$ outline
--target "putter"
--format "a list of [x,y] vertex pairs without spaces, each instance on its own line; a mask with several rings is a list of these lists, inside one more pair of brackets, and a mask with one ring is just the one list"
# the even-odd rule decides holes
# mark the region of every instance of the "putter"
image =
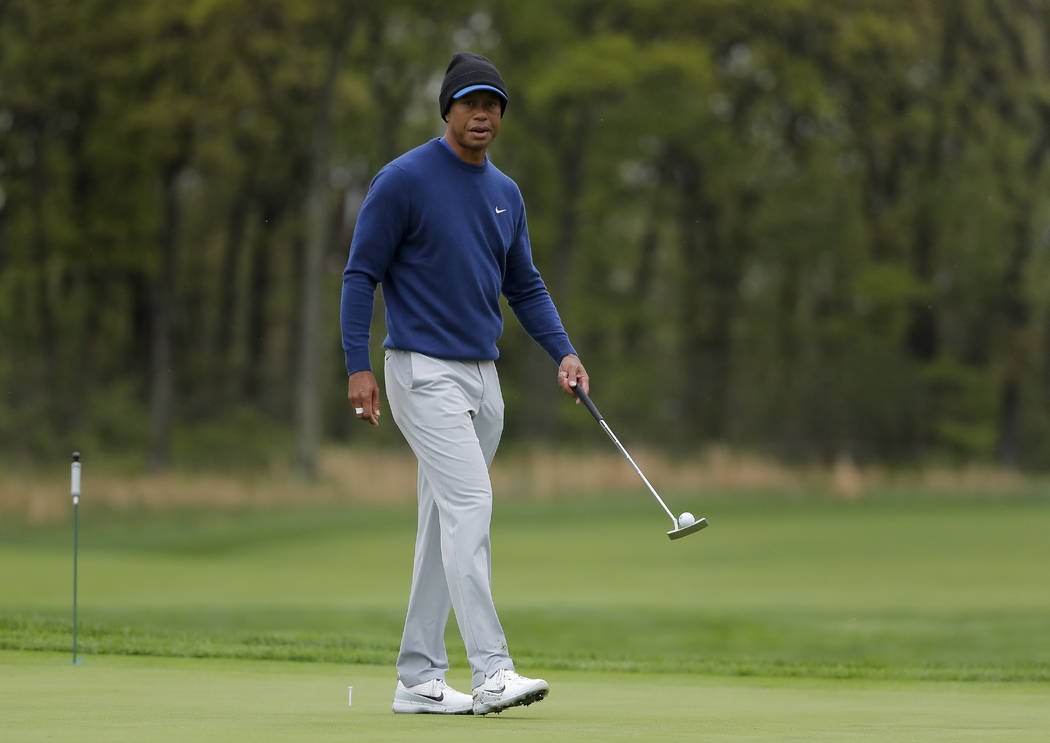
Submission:
[[671,511],[614,434],[593,402],[578,383],[573,389],[576,395],[588,410],[632,467],[672,521],[673,529],[667,532],[667,536],[672,540],[681,538],[704,529],[709,524],[703,516],[690,525],[681,526],[678,519]]

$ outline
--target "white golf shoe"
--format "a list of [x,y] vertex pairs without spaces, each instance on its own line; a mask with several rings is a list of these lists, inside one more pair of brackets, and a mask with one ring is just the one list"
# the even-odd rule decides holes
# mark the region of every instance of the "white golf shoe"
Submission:
[[549,694],[549,686],[546,680],[523,677],[513,671],[501,669],[488,678],[484,684],[473,689],[473,711],[475,715],[483,715],[520,705],[528,705],[541,700]]
[[443,679],[435,679],[407,688],[399,679],[396,689],[392,709],[394,713],[417,714],[472,714],[473,701],[471,696],[458,691],[447,685]]

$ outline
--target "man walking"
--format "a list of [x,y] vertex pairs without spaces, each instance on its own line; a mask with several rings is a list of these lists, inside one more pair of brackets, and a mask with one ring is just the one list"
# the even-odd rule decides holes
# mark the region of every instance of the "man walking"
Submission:
[[[397,666],[398,678],[392,710],[402,713],[483,714],[542,700],[550,690],[546,681],[517,675],[492,599],[489,530],[493,497],[488,473],[502,433],[504,405],[494,362],[502,329],[501,293],[525,329],[559,364],[557,383],[571,396],[577,383],[589,392],[589,378],[572,346],[540,274],[533,264],[523,200],[516,184],[487,160],[487,149],[498,134],[509,97],[501,74],[487,58],[472,53],[457,53],[448,66],[438,100],[446,134],[395,158],[375,175],[358,218],[343,279],[341,325],[349,381],[348,396],[360,420],[379,425],[381,396],[369,362],[369,333],[375,286],[383,283],[388,335],[384,342],[386,390],[393,418],[418,459],[418,522],[411,590]],[[456,691],[444,682],[449,665],[443,638],[450,609],[454,608],[472,671],[473,696]]]

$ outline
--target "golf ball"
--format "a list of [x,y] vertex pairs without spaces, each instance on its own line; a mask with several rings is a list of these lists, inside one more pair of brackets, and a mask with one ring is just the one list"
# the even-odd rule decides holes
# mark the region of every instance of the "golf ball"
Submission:
[[680,516],[678,520],[679,528],[682,528],[693,525],[695,523],[695,519],[693,515],[689,512],[683,512]]

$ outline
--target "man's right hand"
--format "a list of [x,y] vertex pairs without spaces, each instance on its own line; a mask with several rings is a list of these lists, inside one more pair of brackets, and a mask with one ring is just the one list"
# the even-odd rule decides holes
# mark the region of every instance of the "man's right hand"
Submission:
[[356,372],[349,376],[348,387],[348,398],[354,407],[354,411],[357,418],[368,422],[378,427],[380,414],[380,405],[379,388],[372,371],[365,370]]

